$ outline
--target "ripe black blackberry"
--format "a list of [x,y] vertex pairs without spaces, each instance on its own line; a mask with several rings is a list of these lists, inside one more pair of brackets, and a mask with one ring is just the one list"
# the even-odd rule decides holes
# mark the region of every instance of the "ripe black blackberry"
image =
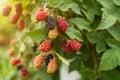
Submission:
[[45,58],[46,67],[49,63],[50,61],[50,59],[53,59],[53,55],[52,54],[48,54]]
[[21,70],[23,67],[23,65],[21,64],[17,64],[16,67],[17,70]]
[[46,24],[47,28],[51,30],[54,29],[56,22],[55,17],[51,16],[48,16],[46,20]]

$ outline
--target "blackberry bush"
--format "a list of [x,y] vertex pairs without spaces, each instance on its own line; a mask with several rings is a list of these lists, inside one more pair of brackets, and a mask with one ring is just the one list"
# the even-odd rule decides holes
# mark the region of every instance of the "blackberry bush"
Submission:
[[[120,38],[119,34],[120,28],[120,12],[119,8],[120,4],[119,0],[11,0],[13,1],[4,0],[8,4],[4,5],[1,1],[0,6],[3,4],[3,9],[0,16],[0,28],[1,26],[0,33],[0,44],[2,44],[1,42],[7,41],[5,46],[5,52],[7,48],[8,49],[14,48],[14,56],[12,49],[8,54],[13,56],[7,56],[0,51],[1,58],[0,63],[1,71],[0,75],[4,77],[4,76],[8,76],[5,78],[0,77],[3,80],[9,78],[13,80],[13,76],[17,80],[17,79],[24,80],[59,80],[59,76],[60,68],[62,63],[66,64],[69,68],[68,74],[69,73],[75,70],[81,75],[81,79],[77,80],[120,80],[119,73],[120,53],[119,55],[120,49]],[[3,39],[2,32],[3,34],[2,27],[6,31],[6,35],[11,35],[7,38]],[[4,56],[8,57],[9,61],[3,61]],[[10,40],[15,40],[15,44],[14,42],[9,45]],[[10,60],[10,68],[6,67]],[[16,70],[16,67],[21,70],[18,71],[14,71],[14,67]],[[20,64],[22,64],[22,69],[21,69]],[[11,78],[7,75],[11,75],[12,74]],[[6,64],[4,65],[2,69],[2,64]],[[22,77],[18,74],[20,72]],[[12,5],[8,7],[7,5]],[[9,22],[10,19],[10,24]],[[7,46],[8,43],[8,48]],[[48,74],[53,74],[51,75]]]

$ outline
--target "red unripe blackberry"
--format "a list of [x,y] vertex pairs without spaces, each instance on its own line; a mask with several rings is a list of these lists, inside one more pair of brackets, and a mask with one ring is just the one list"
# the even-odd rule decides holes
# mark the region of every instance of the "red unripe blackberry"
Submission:
[[8,52],[9,57],[10,56],[13,56],[14,54],[14,49],[12,47]]
[[15,5],[15,12],[20,15],[22,12],[22,4],[20,2],[16,2],[18,3],[15,3],[14,7]]
[[16,65],[19,63],[20,63],[20,59],[18,58],[12,58],[10,61],[11,64],[15,66]]
[[39,55],[35,57],[33,63],[35,68],[39,68],[43,65],[45,58],[44,56],[40,55]]
[[25,24],[23,20],[18,21],[18,25],[17,23],[18,26],[19,31],[20,30],[24,29]]
[[35,14],[35,19],[38,21],[42,21],[46,19],[47,17],[47,13],[45,8],[40,8]]
[[6,6],[2,9],[2,15],[4,16],[8,16],[11,10],[11,6],[8,5]]
[[46,25],[49,30],[50,30],[54,29],[56,22],[56,21],[55,17],[51,16],[48,16],[46,19]]
[[16,40],[10,40],[10,45],[13,46],[16,42]]
[[58,28],[59,28],[61,32],[65,32],[67,30],[68,26],[68,24],[66,20],[64,19],[66,18],[61,17],[63,18],[58,18],[57,21]]
[[43,41],[39,47],[40,51],[43,52],[48,52],[50,50],[51,44],[49,40],[44,40],[46,41]]
[[50,74],[54,73],[56,71],[57,67],[57,63],[56,59],[51,59],[47,67],[47,72]]
[[21,76],[25,77],[28,76],[28,71],[26,69],[22,69],[21,72]]
[[62,40],[61,44],[62,48],[65,53],[70,53],[72,51],[71,47],[67,42],[66,40]]
[[12,24],[16,24],[20,16],[20,15],[16,13],[14,14],[13,14],[10,20],[11,25]]
[[74,40],[70,40],[70,43],[69,43],[72,49],[73,50],[78,51],[80,49],[81,45],[78,41]]

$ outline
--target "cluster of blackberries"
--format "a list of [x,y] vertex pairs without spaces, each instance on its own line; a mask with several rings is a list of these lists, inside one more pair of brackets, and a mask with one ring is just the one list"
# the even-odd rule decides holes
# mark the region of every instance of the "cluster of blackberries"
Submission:
[[73,51],[77,51],[80,50],[81,46],[81,44],[76,40],[72,40],[68,41],[66,40],[62,40],[61,42],[61,46],[63,50],[65,53],[70,53],[73,49]]
[[17,70],[20,70],[21,76],[24,77],[28,76],[28,73],[26,69],[24,69],[20,59],[18,58],[12,58],[10,61],[11,65],[15,66]]
[[[36,21],[45,21],[46,26],[49,30],[48,34],[48,38],[51,40],[45,40],[39,45],[39,49],[41,53],[42,54],[37,55],[34,59],[34,62],[33,63],[35,68],[40,68],[44,63],[45,62],[47,68],[47,72],[50,73],[54,73],[56,71],[57,67],[57,61],[53,56],[53,54],[49,51],[53,51],[51,49],[52,45],[50,44],[52,44],[52,40],[57,38],[59,34],[59,30],[61,33],[65,33],[66,29],[67,31],[68,25],[68,24],[65,18],[63,17],[57,17],[57,18],[53,16],[47,14],[47,9],[45,8],[40,8],[40,10],[39,8],[37,12],[36,10],[35,17]],[[62,48],[65,53],[70,53],[72,50],[77,51],[80,49],[81,45],[78,41],[74,40],[68,40],[70,41],[65,40],[60,42],[62,42],[61,46],[62,44]],[[51,54],[48,54],[49,53]]]
[[45,62],[47,70],[48,73],[51,74],[55,72],[57,68],[57,62],[55,58],[54,59],[53,54],[45,54],[43,55],[42,53],[38,55],[34,58],[33,64],[35,68],[41,68],[44,63]]
[[42,8],[38,9],[38,10],[35,14],[35,18],[37,21],[41,21],[45,20],[46,21],[46,25],[49,30],[55,29],[54,28],[57,23],[57,25],[58,27],[61,32],[65,32],[67,30],[68,26],[68,24],[64,17],[60,17],[56,19],[55,18],[54,16],[49,16],[47,13],[47,9],[45,8]]
[[[19,30],[23,30],[25,24],[24,21],[25,20],[19,19],[22,14],[23,9],[22,6],[21,2],[17,2],[16,4],[15,2],[14,8],[15,6],[14,11],[15,11],[13,15],[11,16],[10,21],[11,24],[16,24],[16,22]],[[10,13],[12,8],[12,7],[8,5],[4,7],[2,11],[2,15],[6,17],[9,16]]]

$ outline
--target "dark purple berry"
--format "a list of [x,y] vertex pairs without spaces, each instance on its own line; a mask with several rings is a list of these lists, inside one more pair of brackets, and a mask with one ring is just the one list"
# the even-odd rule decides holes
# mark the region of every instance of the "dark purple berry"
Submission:
[[21,64],[17,64],[16,67],[17,70],[21,70],[23,67],[23,65]]
[[56,22],[55,17],[51,16],[48,16],[46,20],[46,24],[47,28],[51,30],[54,29]]
[[52,54],[48,54],[45,58],[46,67],[49,63],[50,61],[50,59],[53,59],[53,55]]

